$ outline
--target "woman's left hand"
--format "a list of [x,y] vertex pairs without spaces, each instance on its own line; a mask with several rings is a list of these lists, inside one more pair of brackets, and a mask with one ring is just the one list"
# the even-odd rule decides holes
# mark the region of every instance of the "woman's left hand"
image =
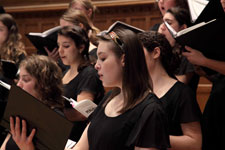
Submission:
[[204,66],[204,64],[206,61],[206,57],[199,51],[187,46],[185,46],[185,49],[189,52],[183,52],[182,55],[186,57],[190,63],[194,64],[195,65]]
[[22,120],[22,130],[21,132],[20,121],[19,117],[16,117],[16,121],[14,124],[14,120],[13,117],[10,117],[10,126],[12,137],[15,142],[20,149],[23,150],[35,150],[35,149],[34,145],[32,141],[35,134],[35,129],[32,129],[32,130],[29,136],[27,138],[26,132],[27,134],[27,128],[25,120]]

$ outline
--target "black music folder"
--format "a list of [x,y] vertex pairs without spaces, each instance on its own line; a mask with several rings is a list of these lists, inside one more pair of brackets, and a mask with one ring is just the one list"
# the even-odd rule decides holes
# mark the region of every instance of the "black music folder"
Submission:
[[51,109],[40,101],[29,94],[19,87],[12,85],[10,91],[8,101],[1,124],[4,128],[10,129],[10,127],[9,120],[10,116],[18,116],[22,119],[25,119],[27,123],[28,130],[28,134],[30,134],[31,129],[35,128],[36,129],[36,133],[33,140],[36,149],[41,150],[62,150],[64,149],[70,134],[71,130],[73,126],[73,123],[69,121],[63,116],[57,112]]
[[178,32],[175,31],[169,24],[165,22],[166,27],[167,27],[171,34],[178,43],[184,46],[186,45],[198,50],[202,52],[206,57],[217,60],[224,61],[225,61],[225,29],[224,31],[225,23],[225,17],[223,18],[214,19],[208,22],[203,22],[190,27],[185,29]]
[[103,31],[103,32],[107,32],[108,33],[116,29],[117,28],[122,28],[130,30],[137,34],[138,33],[143,32],[145,31],[141,29],[126,23],[121,21],[117,21],[113,23],[108,29]]
[[197,18],[194,23],[194,25],[200,23],[204,21],[207,22],[213,19],[218,18],[222,18],[224,15],[224,11],[222,6],[220,0],[210,0],[203,10]]
[[10,79],[15,79],[16,77],[16,75],[18,71],[17,64],[16,66],[15,62],[8,60],[0,59],[0,63],[2,68],[3,74],[4,76]]
[[25,35],[35,47],[37,49],[37,53],[40,54],[47,55],[47,53],[44,48],[45,47],[47,47],[48,50],[51,51],[55,48],[58,47],[57,42],[58,31],[62,28],[59,26],[55,26],[57,27],[54,27],[41,33],[31,32],[27,34],[25,34]]

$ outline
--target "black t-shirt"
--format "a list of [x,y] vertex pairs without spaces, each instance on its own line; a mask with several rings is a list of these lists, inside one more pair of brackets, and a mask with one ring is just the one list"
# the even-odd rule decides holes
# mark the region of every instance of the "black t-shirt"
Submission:
[[[90,92],[94,94],[94,103],[99,104],[100,100],[103,98],[104,94],[104,89],[102,83],[99,79],[97,72],[94,68],[94,67],[90,65],[84,68],[80,71],[79,70],[79,74],[67,84],[64,84],[64,90],[63,95],[67,97],[68,98],[72,98],[75,100],[77,100],[77,95],[79,95],[82,91],[86,91]],[[74,121],[74,126],[71,133],[70,138],[71,139],[77,142],[82,134],[87,124],[87,121],[76,121],[75,123]],[[65,107],[68,108],[72,108],[71,104],[68,104],[70,103],[66,101],[65,103]],[[64,75],[66,73],[65,71]]]
[[180,123],[187,123],[191,122],[200,121],[201,117],[201,111],[198,104],[194,94],[190,87],[178,81],[177,81],[169,91],[161,98],[160,99],[165,109],[168,116],[169,126],[169,134],[172,135],[183,135]]
[[[94,94],[94,101],[97,105],[103,97],[104,95],[104,88],[101,81],[99,79],[97,72],[92,65],[91,65],[84,68],[80,71],[79,71],[78,75],[67,84],[64,84],[63,87],[63,95],[69,98],[74,98],[72,99],[77,100],[77,95],[79,95],[82,91],[86,91],[90,92]],[[71,107],[70,103],[69,105],[65,105],[68,107]],[[64,73],[65,76],[65,74],[68,70]]]
[[133,108],[120,115],[116,117],[109,117],[105,115],[105,106],[102,105],[107,98],[108,94],[104,99],[99,105],[91,116],[91,121],[90,125],[88,129],[88,141],[90,150],[134,150],[134,146],[140,147],[144,147],[148,148],[153,147],[161,149],[166,149],[169,145],[169,138],[167,130],[167,119],[164,111],[162,107],[161,108],[161,103],[156,96],[151,93],[144,100],[138,104]]
[[175,75],[185,75],[189,73],[193,73],[193,75],[188,83],[188,86],[191,88],[195,95],[196,95],[198,85],[200,76],[194,72],[196,71],[195,70],[194,65],[189,62],[186,57],[182,56],[181,57],[181,61],[179,66],[175,73]]

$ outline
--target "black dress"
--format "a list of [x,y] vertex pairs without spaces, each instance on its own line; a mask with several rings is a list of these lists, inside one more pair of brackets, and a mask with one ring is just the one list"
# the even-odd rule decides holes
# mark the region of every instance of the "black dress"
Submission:
[[[90,92],[94,94],[94,102],[97,104],[99,104],[100,100],[103,98],[104,94],[104,88],[101,81],[100,81],[96,70],[90,65],[91,66],[86,66],[86,67],[79,71],[78,75],[67,84],[64,84],[64,89],[63,95],[69,98],[74,98],[72,99],[77,100],[77,95],[79,95],[82,91],[86,91]],[[74,123],[74,127],[71,133],[70,139],[71,139],[77,142],[82,134],[87,124],[87,122],[85,121],[77,121],[75,122]],[[72,108],[72,107],[66,100],[65,104],[66,108]],[[64,75],[66,73],[65,71]]]
[[225,77],[224,75],[216,74],[218,75],[214,75],[214,78],[212,82],[213,84],[211,92],[203,113],[202,129],[203,137],[203,150],[224,150],[225,148],[225,143],[224,145],[225,139]]
[[160,98],[161,101],[165,109],[168,116],[169,126],[169,134],[172,135],[183,135],[180,123],[188,123],[198,121],[200,122],[201,118],[201,111],[198,104],[194,94],[190,87],[178,81],[177,81],[164,96]]
[[99,105],[91,116],[91,122],[87,132],[88,132],[88,141],[90,150],[134,150],[134,146],[140,147],[144,147],[149,148],[153,147],[161,149],[165,149],[169,147],[169,138],[167,130],[167,121],[165,113],[161,106],[161,103],[157,97],[153,94],[149,94],[142,102],[138,104],[133,108],[120,115],[116,117],[109,117],[105,115],[105,106],[102,105],[109,95],[107,95]]

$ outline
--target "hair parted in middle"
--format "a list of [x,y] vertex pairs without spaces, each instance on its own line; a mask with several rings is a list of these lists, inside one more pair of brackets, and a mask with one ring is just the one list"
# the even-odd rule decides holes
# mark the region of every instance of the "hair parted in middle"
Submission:
[[82,63],[79,65],[78,70],[79,71],[84,67],[90,65],[89,56],[89,39],[87,33],[79,26],[64,26],[66,27],[62,27],[58,32],[58,35],[64,36],[68,38],[71,38],[75,44],[76,47],[78,48],[83,45],[84,46],[84,50],[81,53],[82,59]]
[[[110,33],[106,33],[99,36],[100,38],[100,42],[101,40],[112,43],[111,44],[111,48],[110,49],[115,53],[116,57],[120,58],[124,55],[125,60],[125,64],[123,68],[122,83],[122,89],[124,93],[124,102],[125,100],[124,106],[121,110],[121,112],[125,112],[127,110],[133,107],[134,107],[138,100],[143,97],[147,90],[148,91],[152,91],[152,81],[148,73],[148,71],[145,59],[143,48],[141,43],[138,39],[137,35],[132,31],[127,29],[119,28],[118,28],[113,31],[118,37],[120,41],[124,45],[121,47],[117,45],[110,35]],[[118,89],[113,92],[111,97],[108,99],[110,100],[120,92]],[[123,50],[120,49],[122,48]]]

